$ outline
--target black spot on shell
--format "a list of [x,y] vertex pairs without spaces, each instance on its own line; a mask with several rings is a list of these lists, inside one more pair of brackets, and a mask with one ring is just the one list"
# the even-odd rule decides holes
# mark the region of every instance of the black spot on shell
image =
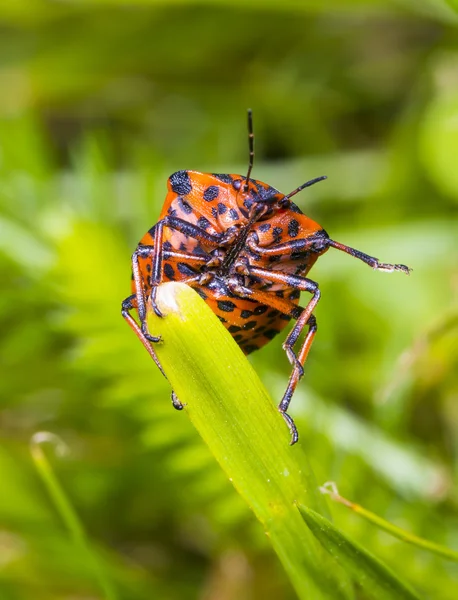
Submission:
[[168,215],[174,217],[172,216],[176,216],[177,212],[176,209],[171,206],[170,206],[167,212]]
[[270,329],[266,331],[265,331],[263,335],[267,338],[271,340],[272,339],[279,333],[276,329]]
[[196,274],[196,271],[190,266],[186,263],[182,262],[178,262],[177,267],[178,271],[183,275],[188,276],[192,276]]
[[235,333],[239,332],[242,328],[238,326],[234,325],[231,325],[228,329],[229,332],[231,333]]
[[179,195],[185,195],[189,194],[192,190],[191,180],[187,171],[183,169],[182,171],[178,171],[172,174],[169,179],[171,187],[174,192]]
[[272,319],[277,317],[279,313],[279,311],[275,310],[273,310],[267,314],[267,317]]
[[225,323],[228,321],[223,317],[219,315],[216,315],[217,317],[220,321],[220,322]]
[[149,235],[154,238],[155,235],[156,225],[155,225],[149,229],[148,232]]
[[288,235],[293,238],[297,236],[299,231],[299,222],[295,219],[293,219],[289,222],[288,227]]
[[212,207],[211,210],[212,212],[212,216],[216,219],[218,216],[218,209],[216,207]]
[[268,257],[270,258],[268,259],[270,263],[273,263],[281,261],[282,256],[280,255],[273,255]]
[[217,304],[219,309],[225,312],[231,312],[235,309],[236,305],[233,302],[229,301],[218,301]]
[[269,223],[264,223],[260,225],[258,229],[262,232],[266,232],[271,228],[271,224]]
[[290,293],[289,298],[289,299],[294,300],[294,299],[298,299],[300,296],[300,290],[296,289],[295,289]]
[[272,234],[274,238],[276,238],[280,237],[283,231],[284,230],[280,227],[274,227],[272,231]]
[[211,225],[209,221],[204,217],[202,216],[198,219],[197,224],[200,228],[201,228],[205,230],[209,228]]
[[244,204],[244,206],[248,209],[250,209],[253,204],[253,201],[249,199],[246,199],[243,204]]
[[263,305],[256,307],[254,310],[254,314],[256,315],[260,315],[265,313],[268,309],[268,307]]
[[218,212],[221,215],[227,212],[227,206],[224,204],[220,202],[217,206]]
[[230,216],[232,220],[237,220],[239,219],[239,215],[237,211],[233,208],[232,207],[229,211],[229,216]]
[[197,287],[198,288],[194,288],[195,290],[199,295],[199,296],[205,300],[206,300],[208,296],[207,295],[201,288]]
[[210,202],[217,198],[219,193],[219,189],[218,186],[208,186],[210,187],[206,188],[203,194],[203,197],[205,201]]
[[291,317],[297,319],[300,317],[304,309],[302,307],[298,306],[291,311]]
[[291,316],[289,315],[281,314],[280,317],[282,320],[289,321],[291,318]]
[[284,293],[283,290],[277,290],[275,293],[276,296],[282,298],[284,297]]
[[245,354],[249,354],[254,351],[258,349],[258,346],[251,344],[247,345],[244,345],[243,348],[243,352],[244,350]]
[[237,343],[241,341],[243,339],[243,335],[239,334],[238,334],[234,336],[233,337],[233,338]]
[[193,250],[192,252],[196,255],[207,256],[207,252],[198,244]]
[[243,330],[248,330],[253,329],[256,327],[257,323],[257,321],[250,321],[243,325]]
[[262,259],[261,255],[255,252],[250,249],[248,249],[248,252],[253,259],[258,262],[260,262]]
[[298,214],[303,214],[299,207],[295,204],[292,201],[289,208],[290,212],[291,211]]
[[232,184],[233,182],[233,178],[228,174],[219,174],[213,173],[212,175],[219,180],[225,183]]
[[176,199],[178,200],[178,207],[186,214],[190,214],[194,211],[193,210],[191,206],[187,201],[180,197],[180,198]]
[[175,276],[175,273],[173,267],[168,263],[167,262],[164,266],[163,271],[164,269],[164,273],[168,279],[173,280]]
[[171,251],[172,249],[173,248],[171,243],[167,240],[163,242],[163,250],[167,251]]
[[245,319],[251,317],[253,314],[253,312],[249,310],[245,310],[245,309],[241,311],[241,318]]
[[151,271],[151,264],[149,263],[146,264],[146,269],[149,274]]

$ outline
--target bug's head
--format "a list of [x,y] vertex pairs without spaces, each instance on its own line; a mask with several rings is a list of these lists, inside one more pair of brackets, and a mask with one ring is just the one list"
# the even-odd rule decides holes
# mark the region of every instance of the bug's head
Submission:
[[242,178],[233,182],[233,186],[237,192],[237,201],[243,212],[251,218],[261,219],[264,215],[270,215],[282,208],[288,208],[291,203],[283,194],[274,188],[260,181],[251,179],[247,181]]
[[250,218],[257,220],[263,220],[280,211],[289,209],[292,204],[291,198],[302,190],[322,180],[326,179],[326,176],[321,176],[305,183],[286,195],[283,194],[274,188],[262,182],[250,179],[248,183],[242,180],[233,183],[238,185],[239,189],[239,193],[242,197],[243,204],[248,211]]
[[267,218],[281,210],[285,210],[291,207],[291,201],[283,194],[270,187],[269,193],[258,193],[253,198],[253,203],[250,209],[250,216],[255,218],[257,220],[261,220]]

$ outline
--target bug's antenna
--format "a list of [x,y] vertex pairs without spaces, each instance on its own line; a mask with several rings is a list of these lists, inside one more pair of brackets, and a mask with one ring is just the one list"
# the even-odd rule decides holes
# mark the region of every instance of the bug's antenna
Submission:
[[323,180],[327,179],[327,176],[322,176],[315,178],[303,184],[285,196],[283,199],[289,199],[301,191],[305,188],[309,187]]
[[252,110],[248,108],[248,133],[249,155],[249,161],[248,170],[245,183],[244,190],[248,192],[248,184],[251,173],[253,167],[254,159],[254,136],[253,127]]

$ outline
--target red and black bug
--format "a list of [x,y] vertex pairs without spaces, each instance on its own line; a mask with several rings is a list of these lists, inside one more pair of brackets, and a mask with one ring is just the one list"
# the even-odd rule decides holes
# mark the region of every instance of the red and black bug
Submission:
[[[160,340],[149,333],[146,322],[147,305],[161,316],[155,300],[158,285],[165,281],[181,281],[194,288],[212,309],[244,352],[248,354],[268,343],[292,320],[296,322],[282,345],[293,368],[285,393],[278,407],[290,429],[292,445],[298,440],[297,428],[287,411],[317,329],[313,312],[320,298],[319,285],[307,276],[317,258],[331,248],[335,248],[361,260],[376,270],[410,272],[409,268],[401,264],[384,264],[375,258],[331,239],[322,227],[304,214],[290,199],[300,191],[324,179],[320,177],[310,180],[286,195],[267,184],[250,178],[254,156],[254,139],[251,111],[248,112],[249,148],[249,165],[247,175],[227,174],[205,174],[194,171],[178,171],[168,178],[168,193],[158,221],[142,238],[132,257],[132,294],[122,304],[122,314],[163,373],[153,345]],[[311,298],[304,308],[298,304],[301,291],[311,293]],[[297,341],[305,328],[305,339],[296,350]],[[183,408],[172,392],[172,401],[177,409]],[[129,313],[133,308],[137,311],[139,325]]]

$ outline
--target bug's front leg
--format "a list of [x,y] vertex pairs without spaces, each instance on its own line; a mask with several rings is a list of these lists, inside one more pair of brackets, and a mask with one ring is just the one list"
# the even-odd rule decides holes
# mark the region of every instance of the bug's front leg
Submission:
[[[210,234],[202,228],[177,217],[166,216],[156,224],[154,234],[154,243],[151,256],[152,263],[151,280],[151,292],[149,300],[154,311],[159,317],[163,317],[156,303],[156,296],[157,288],[163,280],[163,261],[165,251],[163,247],[164,243],[164,227],[177,231],[187,236],[197,240],[212,248],[216,248],[222,245],[231,244],[236,236],[236,228],[217,234]],[[194,257],[190,259],[193,262],[202,262],[201,257]],[[209,259],[211,264],[213,259]]]

